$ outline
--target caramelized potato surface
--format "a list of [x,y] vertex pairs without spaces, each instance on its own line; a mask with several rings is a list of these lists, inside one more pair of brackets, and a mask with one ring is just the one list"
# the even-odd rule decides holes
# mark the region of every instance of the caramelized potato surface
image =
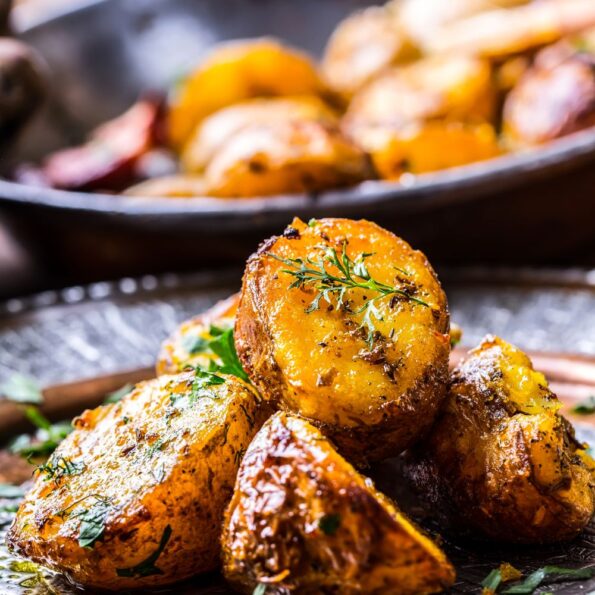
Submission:
[[197,379],[193,372],[175,376],[165,376],[139,385],[118,403],[86,411],[74,421],[75,430],[59,447],[37,474],[34,485],[21,505],[8,536],[8,542],[14,551],[43,565],[62,572],[78,583],[91,587],[114,590],[149,587],[176,582],[197,573],[216,569],[219,563],[219,537],[224,510],[231,496],[241,456],[263,421],[259,398],[250,387],[234,377],[220,377],[221,383],[196,386]]
[[504,105],[503,128],[507,141],[514,147],[520,148],[544,143],[588,127],[595,125],[595,54],[579,53],[575,49],[571,55],[564,55],[564,48],[549,47],[537,57],[535,65],[529,69],[509,94]]
[[169,198],[188,198],[205,196],[205,187],[203,178],[198,175],[170,175],[161,177],[152,178],[134,185],[125,190],[123,194],[129,196],[158,198],[162,197]]
[[534,369],[528,357],[518,349],[496,337],[487,337],[453,373],[451,388],[443,411],[423,444],[419,445],[409,453],[407,472],[430,510],[457,529],[466,528],[494,539],[527,543],[552,542],[571,539],[587,526],[593,515],[595,503],[595,462],[575,439],[572,425],[559,414],[560,403],[548,387],[545,377]]
[[169,137],[173,146],[181,149],[199,124],[204,118],[220,109],[253,97],[318,94],[325,90],[314,64],[307,55],[295,49],[284,46],[278,40],[268,38],[229,42],[216,46],[197,68],[181,85],[171,103],[169,121]]
[[[341,219],[324,219],[305,224],[297,218],[283,235],[266,241],[247,263],[235,328],[236,347],[245,369],[263,396],[285,410],[300,414],[322,429],[351,461],[374,460],[396,455],[417,440],[430,425],[443,399],[448,375],[449,337],[449,318],[445,294],[425,256],[391,233],[370,222]],[[301,268],[314,271],[305,275],[314,279],[300,283]],[[334,280],[348,277],[352,280],[342,284]],[[365,288],[349,285],[351,281],[363,284]],[[320,276],[329,281],[321,286]]]
[[375,76],[391,65],[408,61],[416,57],[416,51],[399,25],[392,11],[383,6],[372,6],[349,16],[339,24],[328,41],[321,66],[321,72],[332,89],[347,98]]
[[233,329],[239,298],[239,293],[228,298],[219,302],[205,312],[182,323],[171,336],[162,343],[156,366],[157,375],[170,374],[175,374],[190,366],[198,366],[202,368],[208,368],[211,361],[220,364],[217,354],[205,348],[205,343],[213,339],[212,331]]
[[312,193],[331,188],[353,185],[370,176],[368,157],[357,147],[345,138],[335,126],[303,119],[256,124],[246,127],[231,138],[214,156],[205,171],[206,190],[209,195],[222,198],[255,197],[291,193]]
[[250,594],[257,584],[267,584],[267,593],[340,593],[346,595],[395,595],[435,593],[453,583],[454,570],[441,550],[423,534],[386,498],[375,489],[371,481],[362,476],[336,452],[331,443],[313,426],[300,418],[279,412],[268,420],[251,444],[241,465],[233,497],[226,514],[222,539],[225,576],[237,587]]
[[223,147],[228,140],[245,127],[258,123],[262,124],[280,121],[309,120],[335,125],[338,120],[337,114],[322,100],[315,95],[304,96],[273,98],[261,98],[253,99],[224,108],[207,117],[197,128],[186,145],[182,157],[182,165],[185,170],[191,172],[200,172],[206,167],[217,151]]

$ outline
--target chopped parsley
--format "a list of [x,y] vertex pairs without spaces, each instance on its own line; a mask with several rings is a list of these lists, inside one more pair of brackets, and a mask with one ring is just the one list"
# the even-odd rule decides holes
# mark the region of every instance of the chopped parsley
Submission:
[[319,527],[324,534],[329,536],[333,536],[337,531],[341,523],[341,519],[339,514],[325,514],[319,519],[318,523]]
[[158,559],[164,550],[171,536],[172,532],[170,525],[167,525],[163,533],[157,549],[150,556],[140,563],[133,567],[121,569],[117,569],[117,575],[121,577],[132,578],[142,578],[150,576],[163,574],[163,571],[155,565]]
[[93,548],[94,544],[103,539],[107,518],[112,508],[110,501],[104,498],[94,495],[95,501],[90,507],[72,515],[73,517],[80,520],[78,542],[81,547],[88,548]]
[[36,470],[40,475],[45,475],[44,479],[48,481],[52,480],[57,484],[66,476],[80,475],[86,468],[85,464],[81,461],[79,462],[71,460],[62,456],[58,456],[55,460],[51,459],[46,463],[38,466]]
[[595,395],[590,395],[587,399],[573,407],[572,412],[579,415],[589,415],[595,413]]

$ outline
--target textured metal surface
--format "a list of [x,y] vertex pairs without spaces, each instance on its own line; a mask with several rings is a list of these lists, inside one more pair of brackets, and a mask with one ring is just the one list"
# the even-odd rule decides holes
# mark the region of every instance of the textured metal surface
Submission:
[[[152,365],[161,340],[182,320],[197,313],[239,287],[240,271],[230,271],[223,275],[202,274],[189,277],[126,279],[116,283],[105,283],[42,294],[26,300],[13,300],[0,306],[0,381],[16,370],[35,375],[43,384],[95,376],[133,368]],[[488,332],[497,333],[527,349],[595,355],[595,274],[582,272],[559,272],[459,271],[444,272],[445,284],[451,302],[452,318],[464,328],[466,344],[471,345]],[[444,547],[458,569],[458,580],[451,593],[478,593],[480,581],[504,560],[511,563],[526,573],[547,564],[574,567],[595,565],[595,527],[591,526],[574,542],[565,545],[525,548],[461,542],[445,536]],[[388,461],[373,469],[372,474],[382,489],[409,509],[396,461]],[[197,578],[168,592],[183,595],[211,595],[232,593],[218,576]],[[0,591],[3,595],[32,593],[18,584],[28,577],[10,571],[10,559],[0,546]],[[587,583],[551,584],[539,591],[575,595],[595,593],[595,579]],[[49,577],[51,588],[60,595],[80,592],[68,587],[61,578]],[[579,438],[595,444],[595,430],[582,426],[579,430]],[[0,517],[0,541],[3,527],[9,519]]]

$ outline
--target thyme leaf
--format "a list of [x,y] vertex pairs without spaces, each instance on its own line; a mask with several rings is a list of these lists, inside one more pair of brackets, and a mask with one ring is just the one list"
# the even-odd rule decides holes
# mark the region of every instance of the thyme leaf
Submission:
[[117,569],[117,576],[131,578],[142,578],[150,576],[163,574],[163,571],[155,565],[159,557],[164,550],[171,536],[172,532],[170,525],[167,525],[163,533],[157,549],[150,556],[140,563],[133,567],[121,569]]
[[37,467],[36,471],[41,475],[45,475],[45,481],[53,481],[57,484],[66,476],[80,475],[87,468],[83,461],[77,462],[59,455],[55,460],[51,459],[48,462]]
[[367,344],[372,347],[376,330],[375,321],[382,321],[382,316],[376,305],[379,300],[391,296],[398,296],[421,306],[429,307],[428,303],[412,295],[411,292],[400,287],[386,284],[373,278],[367,269],[366,260],[374,253],[361,253],[354,260],[347,254],[345,242],[340,255],[335,248],[328,246],[321,246],[322,253],[318,261],[311,258],[283,258],[269,252],[268,255],[287,266],[282,272],[295,278],[289,287],[301,289],[312,288],[318,292],[306,310],[307,314],[319,309],[321,300],[340,309],[346,307],[346,295],[349,290],[360,289],[376,295],[366,301],[355,313],[364,315],[361,325],[367,330]]

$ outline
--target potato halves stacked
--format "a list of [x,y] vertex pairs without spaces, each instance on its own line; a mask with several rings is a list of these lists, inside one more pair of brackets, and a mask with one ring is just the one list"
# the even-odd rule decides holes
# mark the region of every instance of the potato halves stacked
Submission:
[[570,538],[587,525],[594,511],[594,463],[574,438],[570,425],[559,415],[557,400],[523,353],[495,338],[481,345],[455,373],[449,387],[449,317],[446,297],[427,259],[396,236],[370,222],[329,218],[305,223],[297,219],[278,237],[271,238],[248,260],[241,292],[181,326],[163,346],[157,366],[160,378],[140,385],[119,403],[86,412],[75,421],[75,430],[41,468],[9,534],[13,549],[84,584],[110,589],[163,585],[223,565],[224,574],[235,587],[249,594],[255,587],[270,593],[416,594],[438,592],[454,583],[454,571],[443,552],[352,466],[393,457],[408,449],[406,472],[414,483],[448,521],[494,538],[537,543]]

